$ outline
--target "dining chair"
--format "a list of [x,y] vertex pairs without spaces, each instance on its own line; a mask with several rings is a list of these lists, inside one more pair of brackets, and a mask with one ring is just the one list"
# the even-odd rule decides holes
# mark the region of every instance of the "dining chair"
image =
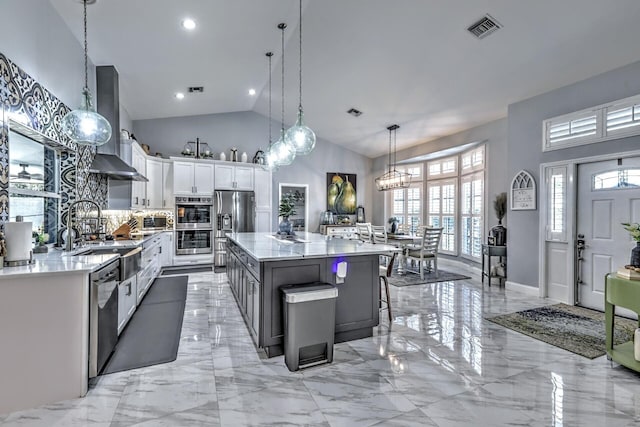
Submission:
[[409,224],[398,224],[396,233],[399,234],[411,234],[411,225]]
[[409,259],[418,261],[420,266],[420,275],[421,279],[424,279],[424,268],[426,262],[433,262],[433,270],[436,276],[438,275],[437,264],[438,251],[443,229],[442,227],[438,228],[423,226],[422,229],[422,238],[420,246],[416,248],[408,248],[406,251],[405,256]]
[[[394,252],[389,262],[386,266],[382,265],[379,266],[379,311],[387,309],[390,325],[393,317],[392,313],[390,291],[388,279],[391,275],[393,270],[394,262],[396,258],[398,253]],[[382,289],[383,285],[385,290],[385,299],[382,298]]]
[[371,231],[372,239],[373,243],[386,244],[387,244],[388,240],[386,227],[382,226],[372,225],[371,227]]
[[363,242],[371,243],[372,241],[371,223],[356,223],[356,230],[360,240],[365,241]]

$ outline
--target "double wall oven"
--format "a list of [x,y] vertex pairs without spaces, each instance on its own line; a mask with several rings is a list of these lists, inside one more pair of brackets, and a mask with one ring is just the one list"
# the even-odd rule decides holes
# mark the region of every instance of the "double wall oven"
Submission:
[[175,202],[175,233],[176,255],[184,255],[209,254],[213,253],[213,198],[204,196],[177,196]]

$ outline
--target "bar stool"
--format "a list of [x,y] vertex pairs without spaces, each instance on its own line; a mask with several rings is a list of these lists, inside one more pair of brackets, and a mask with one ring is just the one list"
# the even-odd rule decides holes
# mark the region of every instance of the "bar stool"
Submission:
[[[390,293],[388,277],[390,277],[393,269],[394,262],[398,252],[394,252],[387,266],[381,265],[379,267],[379,289],[380,311],[384,310],[383,303],[386,305],[386,309],[388,312],[388,317],[391,325],[392,319],[392,313]],[[387,299],[382,300],[382,285],[385,289],[385,298]]]

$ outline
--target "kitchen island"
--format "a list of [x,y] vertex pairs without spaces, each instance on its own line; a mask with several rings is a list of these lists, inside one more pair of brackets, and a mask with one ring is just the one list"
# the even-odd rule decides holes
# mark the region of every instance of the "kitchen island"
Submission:
[[[379,256],[390,254],[397,250],[394,246],[364,243],[357,240],[331,239],[327,236],[313,233],[298,233],[294,240],[282,239],[269,233],[229,233],[227,241],[227,273],[232,291],[256,345],[264,350],[269,358],[283,354],[284,330],[282,311],[283,307],[280,286],[320,282],[330,283],[337,286],[335,343],[372,336],[374,326],[378,326],[379,312]],[[337,264],[343,261],[347,263],[347,273],[342,284],[336,276]]]

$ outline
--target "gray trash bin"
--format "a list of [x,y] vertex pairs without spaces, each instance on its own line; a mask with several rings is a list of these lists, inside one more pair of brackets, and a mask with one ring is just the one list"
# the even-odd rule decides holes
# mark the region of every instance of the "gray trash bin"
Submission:
[[333,350],[335,327],[335,302],[338,295],[338,289],[331,284],[318,282],[309,284],[284,286],[280,288],[283,296],[284,326],[284,344],[285,362],[289,370],[293,371],[323,363],[331,363],[333,359]]

